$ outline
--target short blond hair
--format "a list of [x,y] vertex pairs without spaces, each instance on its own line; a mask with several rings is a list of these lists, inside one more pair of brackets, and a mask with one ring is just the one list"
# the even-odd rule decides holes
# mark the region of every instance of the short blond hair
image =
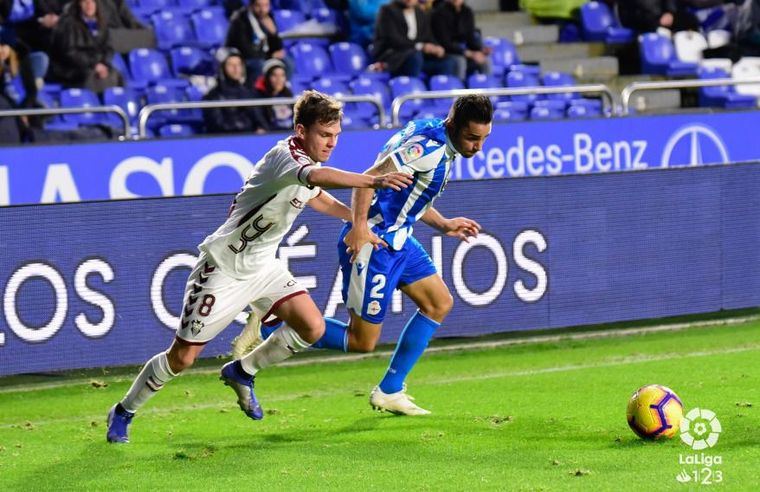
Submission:
[[305,90],[298,98],[294,106],[294,126],[300,124],[307,128],[317,122],[325,124],[342,120],[343,115],[342,108],[342,103],[325,94],[315,90]]

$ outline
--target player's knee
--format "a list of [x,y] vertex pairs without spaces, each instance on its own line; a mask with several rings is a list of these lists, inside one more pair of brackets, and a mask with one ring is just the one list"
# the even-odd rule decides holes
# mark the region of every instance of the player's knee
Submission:
[[454,300],[451,294],[447,292],[445,296],[432,300],[419,306],[420,311],[429,318],[440,322],[447,316],[453,307]]
[[192,366],[196,358],[195,354],[191,351],[182,349],[174,351],[174,350],[167,352],[167,358],[171,371],[177,374]]
[[299,330],[299,334],[303,340],[308,343],[312,344],[322,338],[325,332],[325,323],[323,318],[319,317],[311,320],[303,326],[302,330]]

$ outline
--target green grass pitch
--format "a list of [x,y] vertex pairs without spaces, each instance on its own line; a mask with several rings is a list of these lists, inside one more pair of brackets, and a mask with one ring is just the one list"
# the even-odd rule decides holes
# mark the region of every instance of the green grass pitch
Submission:
[[410,392],[420,405],[433,411],[432,416],[408,418],[373,412],[368,405],[368,393],[384,371],[388,357],[330,363],[324,362],[273,368],[259,375],[257,391],[267,413],[264,421],[251,422],[238,410],[231,390],[223,386],[210,366],[175,379],[141,411],[132,424],[130,445],[110,445],[105,442],[105,416],[110,406],[124,394],[134,373],[112,373],[95,378],[107,384],[104,388],[82,379],[66,379],[62,385],[6,385],[0,389],[0,490],[388,490],[694,490],[698,485],[678,483],[676,475],[705,467],[679,463],[680,457],[695,453],[677,438],[666,442],[642,442],[627,427],[624,408],[631,393],[642,384],[657,383],[672,387],[682,399],[686,410],[696,407],[713,409],[724,428],[717,445],[704,453],[721,456],[722,463],[711,468],[713,482],[721,471],[721,490],[758,490],[760,463],[760,321],[735,325],[706,327],[595,339],[569,339],[426,354],[409,379]]

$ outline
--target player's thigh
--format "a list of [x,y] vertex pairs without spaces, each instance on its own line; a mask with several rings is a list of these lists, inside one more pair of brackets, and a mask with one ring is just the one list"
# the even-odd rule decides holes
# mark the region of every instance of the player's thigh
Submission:
[[325,327],[324,320],[322,314],[308,293],[304,291],[294,296],[290,297],[276,306],[272,313],[277,317],[282,320],[299,334],[307,343],[314,343],[323,336]]
[[177,337],[190,344],[204,344],[209,342],[228,326],[247,305],[254,294],[255,282],[235,279],[224,274],[207,255],[201,254],[198,262],[189,277],[186,285],[180,322],[177,332]]

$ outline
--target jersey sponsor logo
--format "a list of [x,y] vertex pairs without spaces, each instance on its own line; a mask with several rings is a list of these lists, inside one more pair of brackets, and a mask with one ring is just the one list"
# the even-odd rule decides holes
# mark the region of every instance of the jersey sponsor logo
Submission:
[[294,207],[298,209],[303,209],[305,206],[304,202],[303,202],[297,198],[293,198],[290,202],[290,204]]
[[402,151],[401,155],[401,159],[404,164],[407,164],[411,162],[420,158],[424,153],[424,149],[422,145],[416,143],[407,147]]
[[382,309],[380,303],[376,300],[372,300],[367,306],[367,313],[372,316],[374,316],[380,313],[381,309]]
[[274,225],[274,222],[270,222],[262,225],[263,215],[258,215],[252,222],[242,229],[240,237],[240,243],[236,246],[229,243],[228,247],[233,253],[238,254],[244,251],[248,245],[250,243],[254,241],[262,235]]

